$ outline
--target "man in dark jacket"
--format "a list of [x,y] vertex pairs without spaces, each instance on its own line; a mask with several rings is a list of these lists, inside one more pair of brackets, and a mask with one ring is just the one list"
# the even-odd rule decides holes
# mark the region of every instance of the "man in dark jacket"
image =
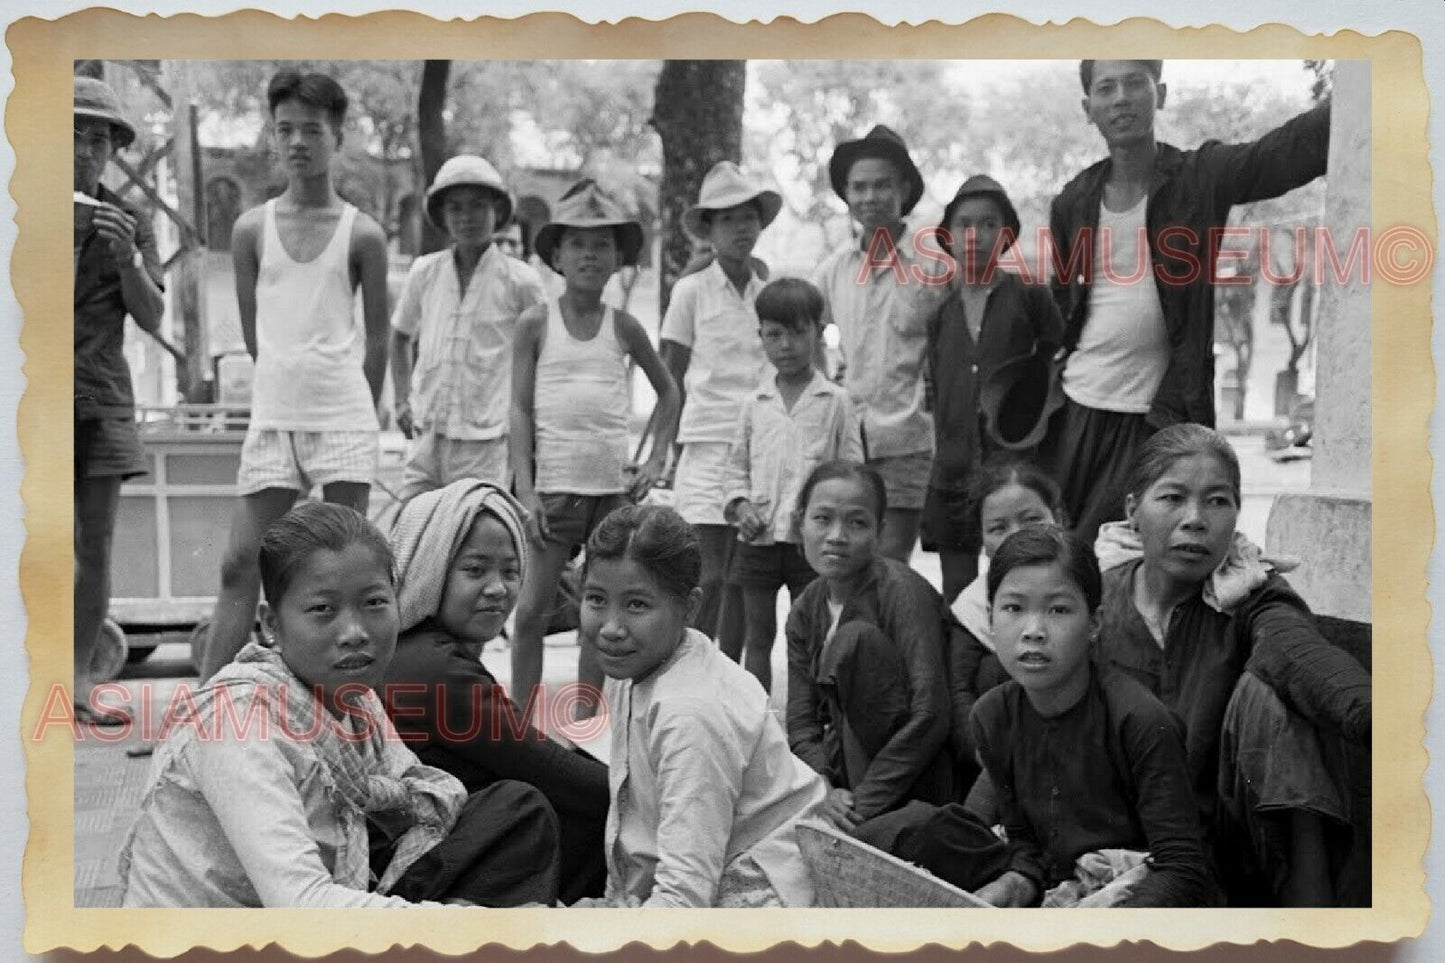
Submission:
[[1143,440],[1161,427],[1184,420],[1214,426],[1213,275],[1223,229],[1232,205],[1279,196],[1325,173],[1329,136],[1329,104],[1320,104],[1249,144],[1207,142],[1191,152],[1155,141],[1154,114],[1166,102],[1161,61],[1081,61],[1084,113],[1105,139],[1110,155],[1072,179],[1052,202],[1051,235],[1058,254],[1055,294],[1065,320],[1064,406],[1054,418],[1042,455],[1062,487],[1065,504],[1078,533],[1091,541],[1100,523],[1123,518],[1124,479]]
[[161,275],[154,235],[145,217],[104,186],[100,178],[115,151],[134,141],[136,128],[124,117],[116,94],[99,79],[77,76],[74,80],[75,273],[74,278],[74,448],[75,571],[74,608],[74,705],[78,722],[117,726],[129,720],[122,711],[91,706],[90,664],[109,605],[111,544],[121,482],[148,470],[135,424],[131,376],[123,351],[125,318],[129,314],[144,331],[156,332],[165,309],[159,283]]

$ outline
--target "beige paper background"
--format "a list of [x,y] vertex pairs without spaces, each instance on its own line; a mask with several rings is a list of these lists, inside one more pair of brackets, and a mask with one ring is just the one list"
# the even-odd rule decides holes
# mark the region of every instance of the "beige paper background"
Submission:
[[12,283],[26,319],[21,338],[28,387],[19,410],[27,542],[20,561],[31,671],[20,733],[26,745],[30,832],[23,875],[28,950],[134,945],[164,957],[198,945],[219,950],[275,943],[306,957],[345,947],[371,952],[417,943],[448,954],[492,943],[517,948],[563,940],[593,953],[641,940],[654,947],[704,940],[733,951],[755,951],[786,939],[809,946],[848,939],[879,950],[1000,941],[1033,950],[1143,939],[1172,950],[1279,938],[1323,948],[1416,935],[1429,913],[1421,862],[1430,833],[1424,790],[1423,714],[1431,690],[1424,575],[1433,537],[1426,427],[1435,385],[1429,350],[1430,286],[1373,285],[1374,539],[1374,682],[1382,703],[1375,720],[1373,909],[1015,912],[809,910],[805,911],[358,911],[337,912],[78,909],[73,908],[73,743],[61,726],[34,740],[50,688],[70,681],[72,535],[70,507],[72,362],[68,303],[70,171],[63,152],[74,59],[417,58],[1030,58],[1101,56],[1364,59],[1373,62],[1373,216],[1375,229],[1407,223],[1436,238],[1425,137],[1428,97],[1418,39],[1398,31],[1370,38],[1351,31],[1311,37],[1277,24],[1243,33],[1222,27],[1176,29],[1142,18],[1103,28],[1080,20],[1042,27],[997,14],[963,24],[884,27],[862,15],[837,15],[811,26],[784,17],[768,25],[738,25],[709,14],[593,26],[565,14],[445,22],[405,13],[287,20],[253,11],[218,18],[135,16],[97,9],[51,21],[21,19],[6,32],[16,77],[4,124],[18,160],[10,188],[18,204],[19,236],[11,265]]

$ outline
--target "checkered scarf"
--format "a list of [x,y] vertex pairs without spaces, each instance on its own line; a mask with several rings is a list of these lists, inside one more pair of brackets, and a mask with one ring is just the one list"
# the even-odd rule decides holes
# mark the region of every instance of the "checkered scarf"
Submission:
[[398,573],[398,601],[401,631],[404,632],[437,613],[451,561],[479,514],[485,511],[497,518],[509,532],[518,552],[521,570],[525,573],[528,540],[525,533],[522,508],[510,494],[495,485],[475,480],[461,480],[441,489],[420,494],[409,501],[399,513],[389,535]]

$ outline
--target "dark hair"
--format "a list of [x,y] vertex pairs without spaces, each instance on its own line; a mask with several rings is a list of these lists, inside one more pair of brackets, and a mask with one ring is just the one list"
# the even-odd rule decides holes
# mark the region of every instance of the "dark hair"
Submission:
[[1201,454],[1209,454],[1219,459],[1226,469],[1237,506],[1241,501],[1242,493],[1241,472],[1237,455],[1225,437],[1213,429],[1194,423],[1177,423],[1152,434],[1142,447],[1131,469],[1127,491],[1138,499],[1179,459]]
[[1052,477],[1030,462],[1015,460],[997,460],[986,463],[971,485],[969,495],[976,524],[982,527],[983,502],[992,494],[1011,485],[1018,485],[1034,492],[1051,512],[1057,525],[1068,526],[1067,514],[1059,487]]
[[[1086,95],[1090,93],[1092,83],[1095,60],[1081,60],[1079,70],[1083,90]],[[1136,60],[1135,62],[1144,64],[1156,83],[1161,81],[1163,60]]]
[[886,490],[883,480],[875,469],[862,463],[845,460],[835,460],[820,464],[811,472],[802,486],[795,509],[795,518],[801,518],[806,509],[814,488],[824,482],[837,479],[852,479],[860,482],[873,493],[877,522],[881,525],[887,507]]
[[348,97],[337,81],[328,75],[320,73],[303,74],[293,69],[286,69],[275,74],[268,85],[267,98],[270,113],[274,116],[276,109],[282,101],[294,99],[310,107],[323,109],[334,129],[339,131],[343,125],[349,104]]
[[629,505],[613,510],[596,528],[587,542],[583,581],[595,561],[630,559],[638,563],[657,583],[664,592],[681,600],[701,583],[701,554],[698,538],[692,527],[674,510],[660,505]]
[[1091,613],[1100,606],[1102,595],[1102,582],[1099,566],[1093,550],[1077,535],[1056,525],[1032,525],[1021,529],[1004,540],[990,562],[986,582],[988,602],[992,606],[997,590],[1008,573],[1017,568],[1038,565],[1060,564],[1066,574],[1080,590]]
[[760,322],[771,322],[780,324],[791,329],[797,329],[806,325],[817,326],[821,323],[825,307],[823,295],[815,285],[801,278],[781,278],[770,282],[759,292],[755,302],[755,310]]
[[262,538],[259,554],[260,577],[266,601],[274,608],[278,606],[289,589],[298,569],[312,553],[323,550],[339,552],[357,543],[372,551],[391,583],[395,585],[394,558],[387,540],[363,515],[351,508],[326,502],[302,501],[269,527]]
[[511,223],[515,224],[518,228],[521,245],[522,260],[528,260],[533,253],[533,238],[534,230],[531,222],[518,214],[514,213]]

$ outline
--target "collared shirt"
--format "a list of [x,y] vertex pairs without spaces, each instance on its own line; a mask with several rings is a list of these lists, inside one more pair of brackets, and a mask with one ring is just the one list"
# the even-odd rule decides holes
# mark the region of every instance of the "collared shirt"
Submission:
[[677,437],[678,443],[727,442],[732,439],[740,404],[768,369],[759,334],[759,322],[753,305],[763,283],[753,274],[740,293],[716,259],[706,269],[679,279],[673,289],[659,337],[689,348],[691,354],[683,385],[685,400]]
[[980,696],[970,720],[979,755],[997,791],[1012,856],[1010,867],[1046,889],[1074,876],[1074,861],[1088,852],[1117,848],[1149,851],[1151,872],[1131,893],[1126,906],[1211,906],[1212,888],[1178,720],[1139,683],[1125,676],[1098,672],[1090,666],[1088,685],[1080,701],[1056,717],[1044,717],[1034,709],[1021,686],[1013,680]]
[[417,258],[411,267],[391,322],[399,333],[420,338],[411,390],[413,412],[419,426],[457,440],[490,440],[508,432],[511,397],[512,344],[519,314],[544,300],[542,282],[533,268],[489,245],[479,260],[463,294],[452,248]]
[[813,278],[825,297],[825,319],[838,325],[845,368],[843,383],[860,414],[869,459],[933,452],[932,418],[926,410],[925,373],[928,321],[952,289],[946,284],[922,282],[914,274],[937,274],[937,268],[914,256],[906,238],[900,238],[896,252],[897,261],[874,266],[860,284],[860,274],[868,252],[853,245],[837,251],[822,262]]
[[792,533],[793,511],[805,479],[818,464],[835,459],[863,460],[857,420],[846,392],[816,371],[789,411],[784,404],[772,370],[744,402],[724,467],[724,506],[738,498],[747,498],[767,524],[767,530],[752,543],[759,545],[796,541]]
[[[79,418],[133,417],[134,399],[129,364],[124,354],[124,323],[128,312],[124,301],[121,274],[129,266],[119,263],[92,223],[75,250],[74,305],[74,413]],[[136,220],[135,243],[143,257],[145,270],[157,287],[164,288],[154,233],[145,215],[101,184],[97,198],[121,208]]]
[[752,856],[786,906],[811,906],[813,889],[793,831],[798,820],[811,814],[826,796],[823,780],[790,752],[783,732],[767,707],[767,695],[757,680],[697,630],[689,629],[676,650],[662,666],[642,681],[607,679],[605,697],[612,715],[611,796],[605,835],[609,901],[636,900],[646,906],[707,907],[715,904],[719,884],[731,863],[742,855]]

